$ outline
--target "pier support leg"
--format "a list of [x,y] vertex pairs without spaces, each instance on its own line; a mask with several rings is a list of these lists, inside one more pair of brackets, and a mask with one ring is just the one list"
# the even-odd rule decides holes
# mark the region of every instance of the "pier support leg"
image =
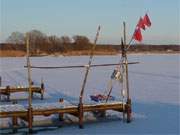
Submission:
[[31,95],[32,99],[34,96],[34,92],[32,90]]
[[128,99],[127,102],[127,123],[130,123],[131,121],[131,99]]
[[33,121],[32,108],[28,108],[28,123],[29,133],[33,133],[32,124]]
[[[17,133],[18,124],[18,120],[17,116],[13,116],[12,118],[13,132],[13,133]],[[13,101],[13,104],[17,104],[17,101]]]
[[44,98],[44,83],[42,81],[41,86],[41,100],[45,99]]
[[[59,121],[63,121],[64,119],[63,118],[64,114],[63,113],[59,113]],[[62,99],[61,97],[59,100],[60,103],[63,103],[64,101],[63,97]]]
[[16,116],[13,116],[12,119],[13,129],[13,133],[17,133],[18,124],[18,120]]
[[103,118],[104,117],[106,116],[106,111],[100,111],[99,113],[99,117]]
[[64,120],[63,117],[64,119],[64,114],[62,113],[60,113],[59,116],[59,121],[63,121]]
[[41,94],[41,100],[45,99],[44,98],[42,91]]
[[81,102],[79,105],[79,128],[83,129],[81,128],[83,128],[83,104]]
[[10,86],[8,86],[10,85],[6,86],[6,88],[7,94],[6,92],[7,96],[7,101],[10,101]]

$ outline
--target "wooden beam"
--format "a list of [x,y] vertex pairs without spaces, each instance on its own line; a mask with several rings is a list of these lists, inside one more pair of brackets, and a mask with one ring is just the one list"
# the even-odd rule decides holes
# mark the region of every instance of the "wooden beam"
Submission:
[[[31,66],[31,68],[33,68],[36,69],[34,68],[41,69],[66,69],[71,68],[69,69],[74,68],[84,68],[88,66],[86,65],[72,65],[68,66],[53,66],[55,67],[49,66],[44,67],[46,66]],[[93,64],[89,66],[92,67],[101,67],[112,66],[116,66],[122,63],[106,63],[104,64]],[[139,64],[139,62],[130,62],[127,64]],[[23,66],[26,68],[27,68],[27,66]],[[125,64],[124,62],[123,64]]]

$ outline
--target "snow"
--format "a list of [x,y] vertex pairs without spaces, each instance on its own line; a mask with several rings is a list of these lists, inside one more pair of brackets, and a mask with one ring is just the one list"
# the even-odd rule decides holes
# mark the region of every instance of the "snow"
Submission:
[[[140,61],[140,64],[133,65],[129,65],[130,94],[132,99],[133,115],[133,121],[129,124],[123,122],[122,115],[116,112],[110,111],[107,112],[107,118],[103,119],[97,119],[87,113],[85,117],[84,129],[79,129],[76,119],[69,115],[65,116],[69,118],[70,124],[64,124],[62,128],[53,127],[45,128],[35,128],[38,134],[113,134],[180,134],[179,122],[180,118],[179,112],[180,108],[180,99],[179,101],[180,93],[180,55],[176,54],[157,54],[145,55],[130,55],[128,58],[129,62],[136,61]],[[32,78],[35,84],[36,85],[40,85],[42,78],[45,84],[45,99],[41,100],[38,98],[33,98],[33,104],[39,105],[43,103],[50,104],[56,104],[59,100],[61,98],[73,105],[78,103],[79,95],[84,76],[85,68],[75,69],[32,69]],[[2,88],[7,85],[16,86],[27,86],[27,71],[24,67],[26,64],[26,58],[20,57],[18,58],[0,58],[0,75],[2,78]],[[115,67],[103,67],[91,68],[88,79],[83,100],[87,103],[91,103],[89,96],[98,93],[103,93],[107,88],[107,84]],[[89,56],[78,56],[64,57],[62,56],[58,57],[49,56],[45,57],[35,57],[31,58],[31,64],[35,66],[53,66],[76,65],[85,65],[88,61]],[[115,63],[119,62],[119,55],[115,56],[95,56],[93,60],[93,64],[108,63]],[[11,95],[13,99],[23,98],[18,100],[18,104],[27,106],[27,93],[15,93]],[[120,97],[120,89],[116,83],[112,92],[112,96]],[[43,118],[44,124],[48,121],[53,122],[58,116],[52,116]],[[5,127],[9,121],[9,119],[0,119],[0,126]],[[1,106],[13,104],[10,102],[1,102]],[[23,132],[27,130],[22,130]]]
[[24,107],[23,105],[16,104],[14,105],[1,105],[0,107],[0,111],[3,112],[14,112],[23,111],[27,111]]

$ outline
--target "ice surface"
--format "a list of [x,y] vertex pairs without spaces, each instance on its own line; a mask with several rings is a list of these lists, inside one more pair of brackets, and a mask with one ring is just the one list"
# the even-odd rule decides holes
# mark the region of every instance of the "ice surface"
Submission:
[[[38,134],[111,134],[143,134],[147,133],[154,134],[180,134],[179,124],[180,94],[180,55],[177,54],[173,55],[163,55],[156,54],[152,55],[129,55],[129,62],[135,61],[139,61],[141,64],[133,65],[129,65],[130,94],[132,98],[133,112],[133,119],[132,123],[128,124],[122,122],[122,114],[112,112],[108,112],[108,116],[114,117],[114,120],[110,119],[93,121],[93,123],[89,122],[85,123],[85,128],[81,131],[77,126],[77,124],[73,125],[73,124],[52,130],[38,130]],[[35,84],[40,85],[41,79],[43,78],[45,85],[45,99],[40,101],[37,97],[33,99],[33,104],[50,103],[58,102],[60,97],[72,104],[77,104],[78,102],[80,90],[82,85],[82,81],[84,76],[85,68],[81,68],[79,69],[50,69],[46,70],[36,69],[32,69],[32,78]],[[0,58],[0,75],[2,78],[2,86],[11,85],[27,85],[27,71],[24,67],[26,64],[26,58]],[[91,68],[88,78],[83,100],[87,103],[91,103],[89,96],[98,93],[102,93],[106,90],[108,82],[115,66],[110,67],[103,67]],[[77,65],[85,65],[88,61],[89,56],[53,57],[48,56],[46,57],[35,57],[31,58],[31,64],[35,66],[54,66]],[[119,62],[119,55],[115,56],[95,56],[93,60],[93,64],[111,63],[115,63]],[[115,85],[112,92],[112,96],[120,97],[120,90],[117,84]],[[26,105],[28,104],[26,100],[18,100],[18,104]],[[7,123],[7,119],[2,119],[1,122],[3,126]],[[5,102],[1,102],[2,105],[12,103]],[[13,99],[17,96],[14,94]]]

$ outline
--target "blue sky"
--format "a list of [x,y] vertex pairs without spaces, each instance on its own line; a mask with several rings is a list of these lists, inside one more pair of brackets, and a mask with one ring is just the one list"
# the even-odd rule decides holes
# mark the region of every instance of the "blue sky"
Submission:
[[96,32],[97,26],[100,24],[102,27],[99,43],[107,43],[120,44],[120,38],[122,35],[122,22],[126,20],[127,26],[127,30],[128,40],[132,35],[135,27],[138,21],[140,16],[144,16],[147,11],[152,23],[152,27],[142,32],[144,40],[143,39],[142,43],[158,44],[180,44],[180,21],[180,11],[179,0],[0,0],[1,2],[0,18],[1,18],[0,24],[1,28],[0,35],[1,42],[5,40],[12,32],[17,31],[24,33],[33,29],[37,29],[48,35],[54,35],[61,36],[66,35],[70,36],[77,35],[84,35],[93,40]]

